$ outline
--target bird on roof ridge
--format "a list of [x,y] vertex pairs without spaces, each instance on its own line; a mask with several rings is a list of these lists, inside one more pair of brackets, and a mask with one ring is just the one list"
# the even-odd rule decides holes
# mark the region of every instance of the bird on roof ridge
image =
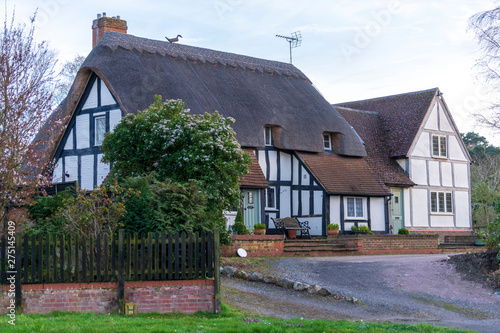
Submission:
[[173,43],[178,42],[179,38],[183,38],[182,36],[178,34],[176,37],[172,38],[165,37],[167,40],[168,41],[171,43]]

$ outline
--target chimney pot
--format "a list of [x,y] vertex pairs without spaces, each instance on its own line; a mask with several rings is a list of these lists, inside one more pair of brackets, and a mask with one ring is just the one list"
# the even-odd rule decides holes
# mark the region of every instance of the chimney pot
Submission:
[[97,17],[98,19],[101,18],[101,14],[97,14]]
[[115,17],[118,19],[120,19],[120,15],[119,15]]
[[103,17],[106,17],[106,12],[103,12]]

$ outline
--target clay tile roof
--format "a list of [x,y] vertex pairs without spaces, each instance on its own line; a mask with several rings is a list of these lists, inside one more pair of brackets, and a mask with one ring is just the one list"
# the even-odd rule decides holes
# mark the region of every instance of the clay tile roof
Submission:
[[319,154],[300,152],[297,154],[313,173],[329,194],[347,195],[380,196],[390,195],[389,189],[380,181],[375,173],[370,168],[364,158],[352,157],[343,157],[333,154]]
[[407,93],[371,99],[340,103],[333,105],[353,109],[379,112],[384,127],[387,132],[387,141],[390,157],[397,157],[406,156],[415,138],[434,97],[439,90],[436,88],[427,90]]
[[410,186],[415,185],[409,178],[403,170],[394,159],[389,156],[389,150],[387,140],[387,132],[384,128],[381,115],[377,112],[356,110],[337,106],[336,109],[354,128],[363,140],[367,154],[366,159],[369,165],[385,184],[389,185]]
[[254,151],[249,149],[245,151],[250,155],[252,159],[252,163],[249,167],[249,171],[247,175],[240,177],[239,183],[241,187],[264,188],[268,188],[268,183],[258,162]]

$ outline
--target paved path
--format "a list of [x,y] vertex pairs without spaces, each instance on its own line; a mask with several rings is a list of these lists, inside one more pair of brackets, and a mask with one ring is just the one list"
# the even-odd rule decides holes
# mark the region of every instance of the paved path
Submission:
[[249,311],[286,318],[293,317],[379,321],[406,322],[413,323],[424,322],[436,325],[476,330],[480,332],[500,332],[500,296],[472,282],[462,280],[459,275],[446,261],[447,255],[403,255],[399,256],[355,256],[343,257],[283,258],[274,262],[276,271],[281,272],[281,276],[311,284],[317,284],[358,298],[363,304],[355,304],[283,289],[273,286],[230,279],[223,279],[224,301],[232,305]]

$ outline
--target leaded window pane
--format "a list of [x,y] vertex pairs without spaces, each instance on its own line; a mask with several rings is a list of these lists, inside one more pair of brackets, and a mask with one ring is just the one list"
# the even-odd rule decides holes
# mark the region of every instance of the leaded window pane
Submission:
[[347,198],[347,216],[350,217],[355,217],[354,198]]

